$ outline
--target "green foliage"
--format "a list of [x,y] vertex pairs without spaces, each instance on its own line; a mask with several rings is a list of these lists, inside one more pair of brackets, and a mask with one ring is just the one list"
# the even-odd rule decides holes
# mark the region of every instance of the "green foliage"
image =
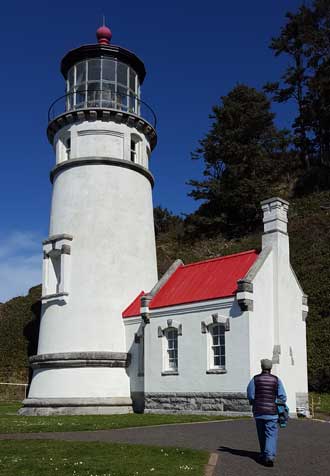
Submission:
[[[305,171],[302,178],[306,178],[310,189],[314,183],[314,189],[329,188],[330,182],[330,38],[329,34],[330,14],[330,2],[326,0],[314,0],[310,5],[302,5],[296,13],[287,13],[287,21],[277,38],[273,38],[270,46],[276,56],[285,54],[290,61],[284,72],[280,81],[269,83],[265,86],[265,90],[278,102],[296,101],[297,113],[293,123],[294,142],[300,157],[301,163]],[[314,170],[310,173],[311,167],[320,169],[318,173]]]
[[102,476],[130,476],[143,475],[155,473],[159,476],[173,476],[188,472],[193,476],[200,476],[203,472],[203,468],[208,459],[208,453],[204,451],[198,451],[189,449],[152,447],[119,443],[44,441],[35,441],[2,441],[0,447],[1,476],[16,476],[20,475],[39,476],[52,476],[56,474],[63,476]]
[[183,219],[178,216],[174,214],[166,208],[163,208],[160,206],[155,207],[153,212],[154,214],[154,222],[156,238],[160,233],[165,233],[172,232],[179,235],[183,233]]
[[[38,335],[40,314],[40,304],[41,286],[37,286],[30,289],[28,295],[14,298],[1,306],[0,313],[0,382],[22,383],[26,383],[29,371],[28,368],[28,356],[36,353],[38,339]],[[17,398],[22,398],[22,388],[18,387],[14,387],[0,386],[0,398],[16,397],[11,393],[16,392]]]
[[207,228],[213,233],[217,230],[230,237],[239,236],[244,232],[254,230],[260,218],[260,200],[278,193],[279,187],[283,183],[284,171],[288,172],[291,166],[290,155],[287,150],[289,141],[287,131],[277,130],[274,124],[274,115],[270,109],[270,103],[265,94],[243,84],[235,87],[228,95],[221,98],[221,105],[213,107],[213,122],[210,130],[200,142],[200,147],[193,156],[194,159],[203,159],[205,166],[203,181],[191,180],[189,183],[193,188],[189,195],[198,200],[205,201],[193,216],[188,218],[188,225],[198,232],[207,232]]
[[321,393],[311,392],[309,396],[310,407],[313,404],[315,412],[330,415],[330,393]]

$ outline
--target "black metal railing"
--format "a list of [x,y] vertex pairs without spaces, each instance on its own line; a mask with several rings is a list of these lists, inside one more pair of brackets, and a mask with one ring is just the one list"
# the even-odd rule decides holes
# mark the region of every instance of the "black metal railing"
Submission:
[[125,112],[140,117],[145,120],[155,129],[157,124],[157,119],[155,114],[151,107],[134,95],[124,94],[105,89],[99,90],[81,90],[69,93],[62,96],[54,101],[49,108],[48,113],[48,121],[51,122],[57,117],[66,112],[74,111],[83,109],[94,108],[108,109]]

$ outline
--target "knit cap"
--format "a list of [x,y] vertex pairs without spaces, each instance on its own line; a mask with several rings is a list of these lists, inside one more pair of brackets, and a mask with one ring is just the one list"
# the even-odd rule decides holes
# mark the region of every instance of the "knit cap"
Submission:
[[262,370],[271,370],[272,368],[272,361],[268,359],[262,359],[261,362],[261,366]]

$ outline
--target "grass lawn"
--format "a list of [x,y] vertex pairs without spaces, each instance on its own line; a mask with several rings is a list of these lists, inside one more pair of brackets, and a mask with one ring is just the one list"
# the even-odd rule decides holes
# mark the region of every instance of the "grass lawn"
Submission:
[[33,432],[54,432],[111,429],[153,425],[212,421],[230,418],[226,416],[186,415],[175,414],[171,415],[143,414],[104,415],[82,416],[50,416],[46,417],[32,416],[26,417],[17,415],[17,412],[21,405],[10,403],[0,403],[0,433]]
[[174,448],[161,448],[132,445],[89,442],[35,441],[11,441],[0,441],[0,458],[1,476],[93,476],[143,476],[147,475],[172,476],[187,474],[194,476],[202,476],[204,467],[208,459],[208,452]]

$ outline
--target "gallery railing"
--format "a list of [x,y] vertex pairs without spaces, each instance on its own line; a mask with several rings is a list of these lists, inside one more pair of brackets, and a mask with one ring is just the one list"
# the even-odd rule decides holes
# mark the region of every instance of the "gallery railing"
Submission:
[[85,109],[93,108],[108,109],[116,111],[120,111],[140,117],[146,121],[155,129],[157,124],[157,119],[153,110],[146,103],[135,96],[112,91],[108,89],[98,90],[80,90],[66,94],[55,100],[51,105],[48,111],[48,121],[51,122],[57,117],[67,112]]

